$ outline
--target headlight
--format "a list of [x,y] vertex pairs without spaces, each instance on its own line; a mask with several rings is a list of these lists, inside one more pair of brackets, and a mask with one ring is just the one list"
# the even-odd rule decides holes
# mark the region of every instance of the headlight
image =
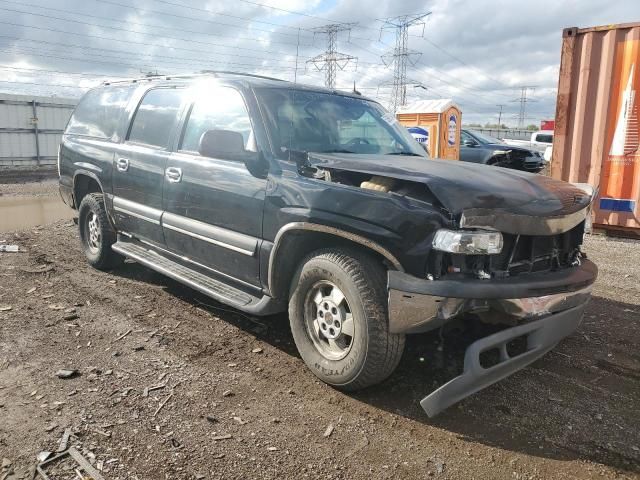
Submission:
[[485,232],[462,230],[456,231],[444,229],[439,229],[435,234],[432,245],[434,249],[447,252],[463,254],[497,254],[501,252],[503,244],[503,238],[500,232],[485,231]]

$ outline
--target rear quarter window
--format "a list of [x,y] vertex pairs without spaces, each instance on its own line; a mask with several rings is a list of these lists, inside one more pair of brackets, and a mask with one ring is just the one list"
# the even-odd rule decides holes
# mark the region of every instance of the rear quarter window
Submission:
[[124,110],[129,99],[131,89],[130,85],[120,87],[105,87],[92,90],[87,93],[78,104],[69,122],[65,133],[102,138],[110,138],[116,133]]

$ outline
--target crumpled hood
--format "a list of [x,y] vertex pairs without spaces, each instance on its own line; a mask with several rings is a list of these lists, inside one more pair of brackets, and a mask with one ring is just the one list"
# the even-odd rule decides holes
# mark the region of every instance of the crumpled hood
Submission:
[[486,211],[535,217],[555,217],[569,215],[584,209],[591,203],[591,196],[578,186],[549,178],[542,175],[502,168],[457,161],[432,160],[424,157],[407,156],[308,153],[308,161],[311,166],[328,169],[356,172],[422,183],[426,185],[432,193],[451,214],[458,215],[469,210],[476,211]]

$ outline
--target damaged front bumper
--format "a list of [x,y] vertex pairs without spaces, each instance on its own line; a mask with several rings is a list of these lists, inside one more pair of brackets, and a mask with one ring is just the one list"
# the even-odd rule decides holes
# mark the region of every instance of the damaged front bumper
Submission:
[[[591,261],[583,260],[581,265],[557,272],[537,273],[502,279],[483,280],[452,276],[448,279],[432,280],[421,279],[399,271],[390,271],[388,275],[389,305],[389,326],[392,333],[420,333],[438,328],[454,317],[467,313],[478,314],[484,321],[514,325],[477,341],[466,349],[463,373],[430,394],[420,402],[428,416],[433,416],[458,401],[504,378],[531,363],[551,349],[562,339],[574,331],[580,323],[597,274],[597,267]],[[492,366],[482,367],[480,360],[481,353],[496,349],[500,360]],[[507,346],[511,341],[526,338],[526,348],[520,353],[510,356]]]

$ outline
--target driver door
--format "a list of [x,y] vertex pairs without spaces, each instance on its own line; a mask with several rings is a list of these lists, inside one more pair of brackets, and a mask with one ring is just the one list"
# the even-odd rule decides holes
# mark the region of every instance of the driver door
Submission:
[[480,143],[473,137],[466,132],[462,131],[461,133],[460,156],[460,160],[468,162],[479,163],[481,162],[484,156],[484,152],[482,147]]

